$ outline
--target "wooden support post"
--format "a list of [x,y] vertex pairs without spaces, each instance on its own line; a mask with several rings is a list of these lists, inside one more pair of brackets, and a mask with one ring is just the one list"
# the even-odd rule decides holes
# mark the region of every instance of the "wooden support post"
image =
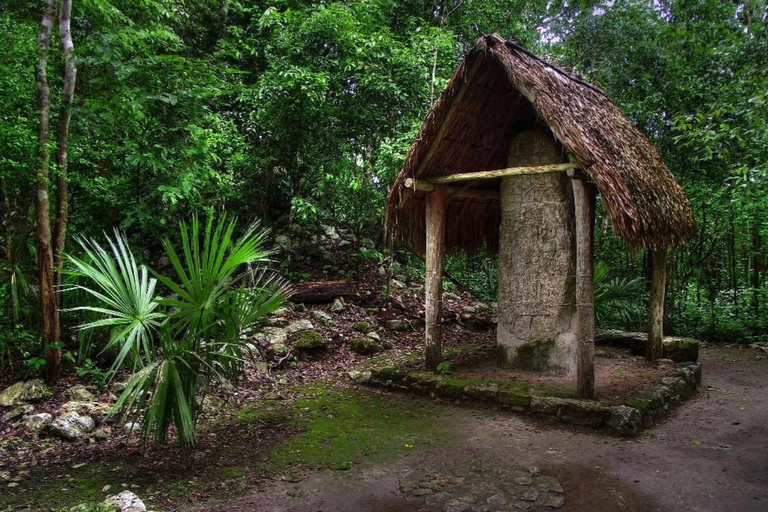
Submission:
[[648,361],[656,361],[662,357],[663,349],[663,331],[664,309],[666,278],[666,249],[654,249],[652,252],[652,278],[650,304],[650,314],[648,336],[646,347],[646,357]]
[[595,393],[594,360],[595,351],[594,344],[594,234],[595,212],[595,187],[582,179],[575,178],[571,180],[573,186],[576,228],[576,307],[577,323],[576,327],[577,349],[577,397],[582,398],[593,398]]
[[430,370],[436,370],[441,360],[441,329],[442,307],[442,276],[445,232],[446,192],[443,187],[436,187],[435,191],[427,195],[426,202],[426,262],[425,297],[426,303],[425,312],[426,338],[426,367]]

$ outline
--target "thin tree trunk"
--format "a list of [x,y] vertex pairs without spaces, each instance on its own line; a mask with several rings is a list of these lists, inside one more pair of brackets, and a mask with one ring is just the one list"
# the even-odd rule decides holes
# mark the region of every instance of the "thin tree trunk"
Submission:
[[42,324],[41,328],[42,342],[46,360],[46,379],[50,382],[55,382],[59,376],[61,355],[59,348],[50,346],[59,341],[59,324],[58,309],[54,287],[52,241],[51,236],[49,190],[48,184],[49,174],[50,110],[50,92],[47,79],[47,61],[54,18],[55,0],[44,0],[44,9],[37,41],[38,47],[38,62],[35,74],[38,92],[39,117],[38,138],[38,158],[36,196],[37,245],[38,249],[39,279]]
[[54,259],[55,283],[57,294],[61,283],[61,276],[68,218],[68,199],[67,188],[68,146],[70,119],[77,72],[75,63],[74,48],[70,30],[71,10],[71,0],[62,0],[60,8],[59,21],[60,38],[64,57],[64,78],[62,92],[62,101],[58,120],[56,158],[57,164],[57,201],[54,237]]

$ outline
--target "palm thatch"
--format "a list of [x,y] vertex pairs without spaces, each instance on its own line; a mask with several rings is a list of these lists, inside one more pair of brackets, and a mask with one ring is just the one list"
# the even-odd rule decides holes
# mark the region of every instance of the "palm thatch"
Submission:
[[[495,35],[481,37],[462,62],[444,91],[427,116],[388,197],[387,227],[395,242],[402,243],[423,254],[425,241],[425,193],[406,188],[407,178],[427,179],[445,175],[506,168],[510,141],[513,135],[538,123],[548,126],[556,139],[596,185],[615,231],[633,248],[659,248],[675,246],[695,236],[695,224],[687,198],[656,150],[607,96],[596,88],[547,63],[524,49]],[[447,206],[446,250],[473,252],[484,246],[492,253],[497,250],[500,218],[500,203],[491,199],[455,197]],[[470,186],[498,190],[500,179],[472,182]]]

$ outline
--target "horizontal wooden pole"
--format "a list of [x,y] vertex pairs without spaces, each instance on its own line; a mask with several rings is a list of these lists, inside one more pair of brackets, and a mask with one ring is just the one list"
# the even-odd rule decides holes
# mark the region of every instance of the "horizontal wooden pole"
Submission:
[[[465,189],[457,187],[445,186],[446,194],[448,199],[459,198],[464,198],[490,200],[499,200],[499,192],[495,190],[489,190],[470,188]],[[406,188],[419,191],[432,192],[435,190],[435,186],[429,181],[407,178],[405,184]]]
[[578,168],[578,164],[570,163],[557,164],[540,166],[520,167],[507,168],[503,169],[470,173],[462,173],[444,176],[430,177],[425,180],[433,184],[443,184],[463,181],[467,181],[485,179],[491,179],[510,176],[540,174],[556,172],[563,172]]

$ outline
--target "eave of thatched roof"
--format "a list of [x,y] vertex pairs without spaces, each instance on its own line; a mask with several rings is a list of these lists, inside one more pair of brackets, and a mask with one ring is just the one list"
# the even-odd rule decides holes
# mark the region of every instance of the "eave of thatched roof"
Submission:
[[[388,197],[387,226],[393,239],[423,254],[425,235],[424,193],[405,188],[407,178],[425,179],[459,173],[478,172],[506,167],[510,141],[513,135],[538,123],[548,126],[559,143],[595,183],[615,231],[633,248],[658,248],[675,246],[695,236],[695,224],[687,198],[654,147],[601,91],[553,66],[497,35],[482,36],[462,62],[439,99],[435,102],[407,155],[403,169],[396,179]],[[497,249],[500,212],[498,201],[463,198],[450,201],[447,211],[446,250],[472,252],[485,245],[492,253]],[[499,180],[485,180],[471,185],[480,188],[499,188]]]

